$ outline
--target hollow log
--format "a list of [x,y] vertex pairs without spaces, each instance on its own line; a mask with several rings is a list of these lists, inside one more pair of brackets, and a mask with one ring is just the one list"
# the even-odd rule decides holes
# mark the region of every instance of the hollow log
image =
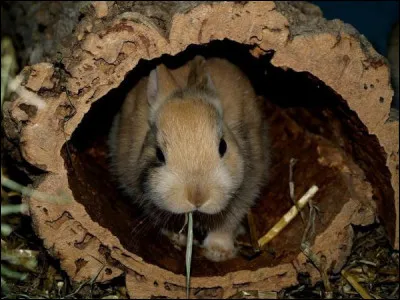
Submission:
[[[25,161],[46,172],[35,179],[34,188],[47,194],[60,195],[70,201],[65,204],[39,200],[34,196],[26,198],[35,229],[51,253],[60,259],[61,265],[73,280],[79,281],[94,277],[103,282],[124,274],[129,294],[132,298],[147,298],[152,296],[185,297],[184,249],[178,249],[168,240],[150,230],[135,230],[142,225],[139,211],[124,200],[108,172],[106,138],[112,118],[122,101],[124,92],[160,62],[178,63],[198,53],[226,56],[246,70],[261,97],[265,98],[265,112],[269,123],[273,155],[270,182],[252,211],[258,236],[265,234],[292,205],[289,195],[289,163],[291,158],[299,159],[293,176],[298,200],[312,184],[321,188],[313,200],[320,212],[311,246],[312,252],[325,256],[329,267],[336,273],[344,265],[351,249],[354,225],[369,225],[377,219],[383,223],[395,248],[399,246],[398,120],[389,120],[390,105],[393,94],[387,62],[353,27],[338,20],[326,21],[318,7],[307,3],[265,2],[130,2],[98,1],[72,8],[80,11],[67,34],[57,34],[48,19],[43,32],[53,39],[42,52],[36,52],[33,65],[26,66],[21,73],[24,87],[42,98],[45,105],[40,107],[20,96],[4,104],[4,126],[8,139],[17,145]],[[257,290],[274,291],[296,284],[298,272],[309,272],[314,281],[321,277],[299,248],[304,228],[301,218],[297,217],[285,230],[272,241],[261,255],[252,259],[240,256],[227,262],[213,263],[206,260],[195,250],[192,265],[191,294],[193,298],[227,298],[241,290]],[[46,3],[36,11],[35,19],[41,20]]]

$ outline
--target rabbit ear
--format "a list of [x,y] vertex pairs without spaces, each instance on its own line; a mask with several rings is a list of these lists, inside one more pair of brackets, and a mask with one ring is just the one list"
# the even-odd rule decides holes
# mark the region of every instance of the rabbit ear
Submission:
[[151,71],[149,77],[147,87],[147,96],[148,102],[151,107],[159,107],[162,102],[170,95],[179,88],[179,87],[172,75],[164,65],[160,65],[155,69]]
[[193,88],[204,90],[212,91],[216,90],[210,76],[205,68],[206,62],[205,58],[201,56],[196,56],[192,62],[191,65],[188,78],[188,82],[187,86]]

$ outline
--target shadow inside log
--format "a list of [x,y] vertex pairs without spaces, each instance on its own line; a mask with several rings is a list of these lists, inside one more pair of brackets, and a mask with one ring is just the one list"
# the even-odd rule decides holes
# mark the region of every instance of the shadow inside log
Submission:
[[[343,165],[356,173],[359,166],[364,173],[366,180],[372,184],[379,212],[390,220],[395,220],[394,201],[384,201],[395,197],[390,181],[390,174],[385,165],[385,155],[375,136],[370,135],[355,113],[349,109],[346,102],[330,88],[309,73],[300,73],[275,67],[270,62],[274,52],[267,52],[258,59],[249,54],[250,47],[226,40],[212,42],[204,46],[192,46],[176,56],[166,56],[150,61],[140,61],[137,67],[129,74],[119,88],[113,90],[93,104],[68,143],[64,145],[62,152],[68,171],[69,184],[76,200],[85,206],[86,210],[93,220],[111,231],[126,249],[143,258],[145,262],[157,265],[178,274],[185,274],[185,249],[176,249],[151,223],[141,211],[127,200],[117,188],[108,171],[107,136],[113,118],[126,94],[141,77],[148,75],[151,69],[161,62],[172,68],[180,66],[197,55],[224,57],[239,66],[250,78],[257,93],[265,98],[265,113],[269,122],[272,151],[271,180],[253,210],[258,237],[267,232],[292,205],[289,195],[289,162],[291,158],[299,159],[294,171],[295,193],[297,200],[315,183],[320,189],[314,201],[321,212],[316,220],[316,234],[325,231],[350,197],[354,198],[351,177],[343,175]],[[255,270],[261,267],[274,266],[292,261],[300,252],[300,244],[304,228],[301,218],[297,217],[291,224],[272,241],[261,255],[251,260],[240,256],[227,262],[213,263],[201,256],[195,246],[192,264],[192,276],[216,276],[239,270]],[[394,236],[395,228],[390,228],[389,236]]]

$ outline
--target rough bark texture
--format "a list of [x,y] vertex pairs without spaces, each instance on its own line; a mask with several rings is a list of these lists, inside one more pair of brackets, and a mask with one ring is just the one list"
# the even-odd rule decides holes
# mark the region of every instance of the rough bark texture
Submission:
[[[325,255],[336,272],[343,264],[351,248],[352,232],[351,224],[365,225],[373,222],[376,211],[398,249],[399,201],[398,172],[398,121],[388,121],[392,92],[387,63],[354,28],[338,20],[326,21],[319,9],[307,3],[241,2],[210,3],[194,2],[83,2],[73,9],[76,23],[63,34],[59,33],[56,25],[48,25],[56,31],[46,33],[54,40],[29,60],[37,64],[23,68],[24,86],[44,98],[46,106],[40,110],[20,97],[5,104],[5,127],[8,138],[18,142],[24,159],[34,166],[48,172],[33,184],[40,191],[52,194],[61,194],[71,200],[66,205],[27,199],[36,230],[48,249],[61,260],[62,266],[74,280],[81,280],[93,277],[101,270],[98,281],[106,281],[126,272],[126,283],[131,297],[138,298],[154,296],[185,297],[185,277],[182,269],[183,251],[166,261],[161,258],[153,261],[129,243],[129,233],[120,230],[124,207],[119,207],[111,219],[100,212],[114,209],[101,204],[107,201],[95,187],[106,189],[108,185],[91,174],[93,162],[104,165],[106,150],[93,144],[82,154],[72,146],[70,152],[74,173],[65,162],[63,147],[96,101],[119,86],[129,71],[133,70],[141,59],[151,60],[165,54],[176,55],[192,44],[206,44],[213,40],[228,39],[243,44],[256,45],[251,52],[256,58],[274,50],[272,66],[311,74],[309,81],[324,83],[340,101],[330,110],[284,109],[274,104],[267,105],[266,112],[271,123],[274,147],[280,150],[272,180],[273,188],[266,192],[254,213],[259,215],[257,227],[261,235],[288,209],[288,161],[292,154],[303,160],[295,179],[299,183],[298,196],[316,181],[322,189],[316,201],[323,208],[325,220],[318,230],[312,250]],[[298,249],[301,223],[298,219],[271,247],[283,250],[273,258],[263,257],[248,263],[243,260],[203,269],[194,262],[191,293],[193,297],[228,297],[240,290],[277,290],[295,284],[297,271],[309,271],[315,281],[319,275]],[[36,16],[39,20],[46,15],[43,7],[39,7]],[[93,198],[99,199],[98,208],[92,208]],[[317,133],[312,130],[317,125],[322,129]],[[322,174],[327,174],[322,182],[317,182]],[[322,97],[316,100],[323,103],[328,100]],[[297,149],[290,154],[284,149]],[[62,54],[56,56],[54,49]],[[75,9],[81,9],[81,16]]]

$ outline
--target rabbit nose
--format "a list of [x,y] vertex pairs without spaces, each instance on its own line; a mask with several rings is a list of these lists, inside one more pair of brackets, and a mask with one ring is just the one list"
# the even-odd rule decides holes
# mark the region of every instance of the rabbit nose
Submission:
[[208,193],[202,189],[197,185],[193,186],[189,186],[187,190],[188,194],[188,201],[196,206],[196,208],[199,208],[200,207],[207,201],[208,197]]

